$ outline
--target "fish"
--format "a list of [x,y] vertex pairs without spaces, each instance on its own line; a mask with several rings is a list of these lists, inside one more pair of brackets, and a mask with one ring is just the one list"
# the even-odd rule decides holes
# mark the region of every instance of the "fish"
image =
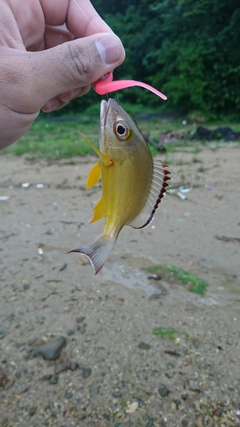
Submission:
[[93,209],[93,215],[89,223],[105,218],[105,222],[102,233],[88,243],[70,251],[87,255],[96,275],[100,271],[110,254],[116,242],[120,232],[124,226],[130,226],[136,229],[141,229],[150,224],[161,200],[165,194],[171,174],[167,165],[159,160],[154,160],[147,143],[136,122],[115,100],[110,98],[108,101],[101,100],[100,110],[99,149],[85,138],[98,155],[99,159],[89,173],[86,184],[87,189],[95,185],[101,177],[102,185],[102,194]]

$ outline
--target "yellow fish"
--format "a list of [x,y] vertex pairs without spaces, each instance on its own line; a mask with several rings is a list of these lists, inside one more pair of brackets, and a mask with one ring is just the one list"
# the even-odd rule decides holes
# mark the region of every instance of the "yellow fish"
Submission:
[[134,121],[115,100],[109,98],[108,102],[102,100],[100,111],[100,151],[91,142],[87,141],[98,154],[99,160],[90,171],[86,184],[86,189],[94,185],[102,178],[102,196],[93,209],[93,216],[90,223],[105,217],[105,223],[102,234],[85,245],[71,251],[85,254],[90,260],[96,275],[100,271],[108,257],[115,243],[122,228],[126,225],[139,229],[143,228],[151,222],[155,212],[166,190],[170,177],[170,173],[166,164],[153,160],[151,153],[143,135]]

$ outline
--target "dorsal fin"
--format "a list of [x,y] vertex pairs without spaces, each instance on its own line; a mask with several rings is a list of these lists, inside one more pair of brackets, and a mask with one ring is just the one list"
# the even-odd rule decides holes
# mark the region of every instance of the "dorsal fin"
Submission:
[[132,223],[126,224],[134,228],[140,229],[146,227],[152,220],[155,212],[158,206],[166,191],[168,184],[168,180],[170,180],[170,173],[167,165],[158,161],[153,161],[153,174],[151,186],[148,197],[144,206],[140,213],[130,222]]

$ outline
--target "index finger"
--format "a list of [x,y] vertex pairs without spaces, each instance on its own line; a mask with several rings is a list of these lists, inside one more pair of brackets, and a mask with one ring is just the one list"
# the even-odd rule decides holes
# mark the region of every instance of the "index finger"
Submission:
[[65,23],[69,31],[77,38],[84,37],[103,32],[112,32],[111,28],[109,27],[99,15],[89,0],[58,0],[58,4],[56,9],[56,0],[41,0],[41,5],[44,13],[46,25],[57,26],[62,25]]

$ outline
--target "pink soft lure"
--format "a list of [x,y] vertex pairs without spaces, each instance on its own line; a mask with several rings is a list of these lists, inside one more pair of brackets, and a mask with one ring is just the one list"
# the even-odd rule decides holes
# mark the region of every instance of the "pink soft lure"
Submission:
[[92,84],[93,89],[100,95],[104,95],[108,93],[127,88],[135,86],[139,86],[144,88],[152,92],[164,100],[167,100],[167,97],[159,91],[151,86],[145,83],[133,80],[125,80],[113,81],[113,75],[112,73],[108,73],[105,75],[100,79],[96,82]]

